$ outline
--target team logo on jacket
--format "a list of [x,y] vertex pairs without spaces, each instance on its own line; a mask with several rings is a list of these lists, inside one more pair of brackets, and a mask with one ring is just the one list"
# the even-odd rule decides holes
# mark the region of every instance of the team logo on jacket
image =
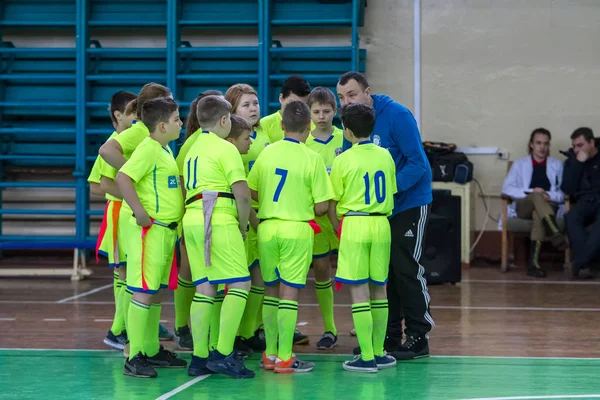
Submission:
[[381,146],[381,139],[379,135],[375,134],[374,136],[373,134],[373,140],[372,140],[375,145],[380,146]]
[[168,188],[177,188],[178,186],[178,180],[176,176],[169,176],[168,179]]
[[336,157],[340,155],[342,152],[342,148],[336,148],[335,151],[335,155]]
[[330,174],[332,167],[330,166],[326,166],[326,170],[328,174]]

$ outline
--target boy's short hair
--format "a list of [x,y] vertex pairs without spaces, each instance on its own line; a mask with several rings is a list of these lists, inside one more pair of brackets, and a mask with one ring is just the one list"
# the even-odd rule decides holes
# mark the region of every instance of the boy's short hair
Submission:
[[344,128],[349,129],[353,133],[356,138],[368,138],[373,131],[375,123],[375,112],[373,108],[364,104],[355,103],[353,104],[349,104],[341,108],[341,118]]
[[347,84],[351,80],[355,80],[359,85],[363,91],[369,87],[370,87],[365,75],[359,72],[354,71],[350,71],[343,74],[339,79],[338,84],[343,86]]
[[231,113],[232,105],[221,96],[209,95],[199,100],[197,106],[197,118],[201,127],[213,127],[219,120],[221,118]]
[[235,139],[241,136],[245,132],[252,132],[252,128],[250,124],[243,118],[235,114],[231,114],[230,119],[231,117],[231,130],[227,138]]
[[310,110],[305,102],[301,101],[292,101],[287,104],[282,113],[282,119],[285,131],[285,132],[302,133],[307,129],[311,121]]
[[117,111],[124,113],[127,105],[132,101],[136,99],[137,95],[131,92],[127,91],[118,91],[112,95],[111,101],[109,107],[111,121],[115,124],[118,122],[113,114]]
[[314,103],[326,104],[330,104],[334,111],[337,109],[337,105],[336,98],[335,94],[329,89],[324,87],[315,87],[311,92],[308,98],[308,104],[310,108]]
[[160,122],[168,123],[173,113],[178,110],[178,104],[171,98],[162,97],[146,101],[142,106],[141,113],[141,119],[151,133],[155,131]]
[[208,90],[201,92],[191,104],[190,106],[189,113],[186,119],[185,130],[186,128],[186,139],[197,131],[200,127],[197,116],[197,107],[198,101],[205,97],[212,95],[219,96],[223,96],[222,92],[215,90]]
[[305,97],[309,95],[311,91],[310,85],[306,79],[301,76],[297,75],[292,75],[285,80],[281,88],[281,94],[284,99],[290,96],[292,93],[299,97]]

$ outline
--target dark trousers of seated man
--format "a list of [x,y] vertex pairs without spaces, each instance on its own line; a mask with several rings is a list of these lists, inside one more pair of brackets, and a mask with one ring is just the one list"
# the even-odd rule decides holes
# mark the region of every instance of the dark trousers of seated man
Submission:
[[546,277],[548,273],[539,265],[539,259],[542,242],[548,237],[550,237],[553,245],[558,248],[565,249],[565,237],[560,232],[555,217],[557,206],[545,199],[543,193],[534,192],[522,199],[516,200],[516,207],[517,217],[521,219],[528,219],[532,220],[532,226],[530,236],[531,244],[530,255],[530,259],[527,271],[528,275],[536,277]]
[[591,277],[591,270],[589,265],[596,256],[600,248],[600,195],[584,195],[572,204],[571,208],[565,216],[566,227],[572,251],[572,271],[575,276],[586,277]]

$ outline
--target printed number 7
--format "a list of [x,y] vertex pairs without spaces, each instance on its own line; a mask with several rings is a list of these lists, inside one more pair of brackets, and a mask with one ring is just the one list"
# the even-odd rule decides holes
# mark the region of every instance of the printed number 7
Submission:
[[281,176],[280,182],[279,183],[276,189],[274,194],[273,199],[274,202],[278,202],[280,195],[288,175],[288,170],[276,168],[275,173],[277,175]]

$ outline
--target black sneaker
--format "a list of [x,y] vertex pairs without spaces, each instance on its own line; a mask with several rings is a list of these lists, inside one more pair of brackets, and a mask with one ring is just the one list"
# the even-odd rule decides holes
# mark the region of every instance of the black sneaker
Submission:
[[212,371],[207,368],[206,365],[209,358],[201,358],[196,356],[192,356],[192,360],[188,369],[188,376],[199,376],[212,374]]
[[428,339],[426,335],[422,334],[412,335],[414,334],[408,334],[406,340],[398,350],[391,353],[393,357],[400,361],[405,360],[411,360],[421,358],[429,357]]
[[263,330],[261,339],[261,330],[257,330],[251,338],[246,339],[242,339],[242,343],[246,346],[250,348],[255,352],[259,352],[261,353],[265,351],[266,347],[264,336],[264,332]]
[[[384,350],[388,353],[399,350],[401,347],[401,342],[397,341],[397,340],[387,336],[384,342]],[[358,346],[353,349],[353,354],[356,355],[360,355],[361,353],[360,346]]]
[[305,345],[309,344],[309,337],[303,334],[297,329],[296,328],[293,339],[293,344],[296,345]]
[[151,357],[147,357],[148,363],[150,366],[158,368],[183,368],[187,366],[187,361],[177,358],[177,354],[163,348],[163,346],[160,346],[159,352],[155,355]]
[[149,364],[145,355],[140,352],[130,360],[128,358],[125,362],[123,373],[128,376],[136,377],[141,378],[154,378],[158,376],[157,372]]
[[253,349],[246,344],[244,339],[239,336],[238,335],[235,339],[234,344],[234,351],[243,356],[246,357],[253,354],[254,353]]
[[185,350],[193,351],[193,339],[190,330],[189,326],[186,325],[175,330],[175,336],[177,339],[177,344],[180,349]]
[[325,332],[317,343],[317,349],[322,350],[326,350],[331,349],[337,345],[337,336],[335,335],[331,332]]
[[224,374],[239,379],[254,378],[255,373],[244,366],[243,358],[238,356],[234,351],[227,356],[215,351],[210,355],[206,365],[207,368],[214,373]]
[[104,343],[105,344],[115,349],[119,350],[123,350],[125,345],[127,342],[127,336],[125,332],[126,331],[124,331],[118,335],[115,335],[109,330],[106,336],[103,341]]

